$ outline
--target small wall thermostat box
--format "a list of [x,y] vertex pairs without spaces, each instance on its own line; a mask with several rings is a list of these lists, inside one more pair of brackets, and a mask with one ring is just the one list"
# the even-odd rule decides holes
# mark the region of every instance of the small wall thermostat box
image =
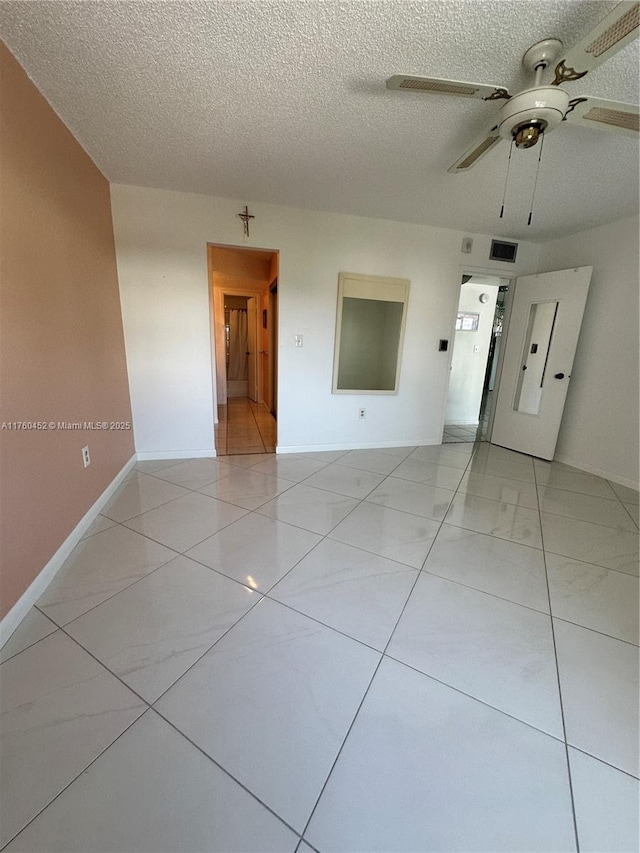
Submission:
[[438,350],[441,352],[446,352],[448,349],[448,340],[444,339],[440,339],[439,341],[439,345]]

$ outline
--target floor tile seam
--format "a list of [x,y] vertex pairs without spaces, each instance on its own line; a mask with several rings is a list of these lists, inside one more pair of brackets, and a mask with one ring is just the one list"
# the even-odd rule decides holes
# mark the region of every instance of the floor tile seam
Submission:
[[[359,508],[361,504],[365,502],[366,498],[357,498],[351,498],[356,501],[355,505],[352,509],[348,511],[346,515],[332,526],[330,530],[323,534],[317,533],[316,535],[321,535],[323,540],[328,537],[332,532]],[[382,485],[386,479],[388,475],[382,475],[383,479],[379,485]],[[318,487],[308,486],[311,488],[316,488]],[[304,479],[308,479],[309,479],[312,475]],[[304,480],[300,482],[304,484]],[[320,491],[328,491],[326,490],[319,490]],[[299,528],[302,529],[308,529],[306,528]],[[318,471],[313,473],[319,473]],[[342,544],[348,544],[347,542]],[[326,464],[331,464],[330,462]],[[286,521],[282,523],[287,523]],[[377,486],[373,488],[377,488]],[[319,469],[322,470],[324,469]],[[341,496],[344,497],[346,496]],[[311,531],[314,532],[316,531]],[[316,543],[319,544],[321,543]]]
[[[392,641],[398,626],[402,618],[424,568],[432,551],[444,524],[444,517],[438,522],[438,527],[429,546],[424,559],[421,564],[416,578],[411,588],[388,639],[383,651],[383,656],[386,655],[388,647]],[[458,490],[455,490],[449,505],[450,506]],[[468,461],[467,468],[471,461]]]
[[32,823],[44,812],[100,758],[136,723],[152,708],[147,706],[132,722],[128,724],[119,735],[105,747],[77,774],[31,818],[22,826],[20,830],[9,839],[0,849],[0,851],[4,850]]
[[[304,838],[321,799],[354,726],[381,664],[385,657],[390,658],[387,651],[412,595],[421,573],[419,571],[400,612],[382,653],[381,657],[358,707],[351,723],[321,790],[307,822],[302,832],[302,837]],[[423,568],[433,547],[444,521],[441,521],[437,532],[432,541],[428,552],[422,565]]]
[[[498,503],[506,504],[511,506],[515,506],[522,509],[528,509],[535,511],[538,509],[537,504],[535,507],[505,499],[498,500],[494,498],[489,498],[485,495],[467,491],[460,491],[461,494],[469,495],[471,497],[480,497],[489,500],[493,500]],[[511,481],[514,482],[522,482],[520,481]]]
[[[51,632],[29,644],[2,661],[0,661],[0,667],[12,660],[24,652],[56,633],[61,627],[56,623],[34,604],[32,607],[38,611],[38,613],[48,619],[52,623],[53,629]],[[8,643],[11,638],[10,636],[6,643]]]
[[566,518],[572,521],[592,524],[598,527],[602,527],[606,529],[618,532],[625,532],[632,533],[636,532],[635,530],[626,528],[613,526],[573,516],[568,516],[555,512],[550,512],[540,507],[540,515],[550,515],[561,518]]
[[168,468],[174,467],[179,464],[187,460],[179,458],[175,458],[168,460],[142,460],[136,461],[133,466],[132,470],[136,470],[143,474],[147,475],[149,473],[144,470],[137,468],[137,464],[142,464],[146,461],[165,461],[169,464],[161,468],[155,470],[168,470]]
[[[622,501],[623,499],[619,497],[619,496],[616,490],[616,486],[629,489],[633,492],[638,491],[632,487],[627,486],[605,478],[601,478],[606,480],[610,487],[614,492],[618,500]],[[634,503],[631,500],[630,503]],[[596,474],[592,476],[597,476]]]
[[[159,540],[156,540],[147,533],[143,533],[133,528],[128,527],[125,521],[123,524],[127,529],[144,537],[157,544],[174,551],[179,555],[183,556],[187,556],[187,552],[201,544],[212,536],[224,530],[237,521],[239,521],[253,511],[216,498],[211,498],[235,509],[243,511],[243,515],[225,524],[217,530],[207,535],[193,544],[188,545],[186,549],[181,551],[174,547],[167,545]],[[137,517],[139,518],[146,513],[144,513]],[[204,494],[203,497],[211,497]],[[152,512],[152,509],[147,512]]]
[[566,518],[573,521],[597,525],[598,526],[613,530],[632,533],[636,532],[637,528],[633,519],[630,515],[628,516],[635,528],[635,529],[619,526],[614,526],[600,522],[593,521],[590,519],[565,514],[556,511],[552,512],[541,506],[538,507],[541,514],[554,516],[562,518]]
[[[393,507],[389,507],[383,504],[379,504],[373,501],[368,501],[371,492],[361,498],[352,498],[359,502],[348,512],[346,516],[334,525],[327,533],[323,534],[323,538],[329,537],[330,534],[354,512],[365,502],[374,506],[378,506],[386,509],[390,509],[396,512],[404,513],[413,517],[420,518],[424,520],[431,521],[440,525],[443,523],[444,519],[435,519],[423,515],[421,516],[405,510],[400,510]],[[378,475],[383,477],[382,481],[372,489],[372,491],[383,486],[385,482],[388,478],[393,476],[392,472],[384,475]],[[448,489],[449,490],[444,490],[452,492],[452,497],[445,512],[445,516],[451,504],[456,491]],[[428,551],[430,551],[433,544],[432,542]],[[337,542],[342,540],[333,540]],[[363,469],[355,469],[359,471]],[[342,543],[346,545],[350,543]],[[365,551],[368,549],[360,549]],[[376,556],[384,556],[379,554]],[[402,561],[394,561],[398,563]],[[377,473],[375,472],[367,472],[370,473]],[[368,553],[376,553],[374,552],[367,552]],[[348,465],[343,467],[349,467]],[[439,531],[439,527],[436,536]],[[356,545],[351,547],[357,547]],[[410,568],[416,568],[415,566]]]
[[[63,629],[74,622],[78,619],[120,594],[124,592],[167,565],[180,556],[185,556],[174,551],[172,556],[140,577],[136,578],[126,585],[90,607],[82,613],[65,622],[60,624],[50,615],[37,602],[33,605],[41,614],[45,616],[56,625],[58,629]],[[161,546],[166,548],[168,546]]]
[[[222,476],[216,478],[208,482],[197,488],[181,484],[174,481],[164,479],[156,474],[144,475],[146,476],[150,476],[165,483],[169,483],[184,489],[189,492],[196,493],[202,493],[202,489],[207,488],[216,482],[218,482],[228,476],[233,471],[232,467],[231,471],[223,473]],[[219,463],[227,467],[231,466],[231,463],[220,462],[222,463]],[[209,457],[215,460],[222,459],[222,457]]]
[[449,521],[444,520],[443,522],[446,527],[451,527],[460,530],[464,530],[468,533],[478,536],[483,536],[492,539],[498,539],[516,546],[529,549],[538,552],[543,549],[523,542],[518,542],[514,540],[507,540],[490,533],[479,531],[469,528],[464,528],[454,524]]
[[557,492],[567,493],[571,495],[578,495],[590,498],[605,500],[614,503],[622,503],[615,493],[610,496],[595,494],[594,493],[576,489],[571,489],[547,483],[538,483],[538,489],[546,490],[550,489]]
[[273,496],[268,496],[256,506],[249,508],[238,503],[232,503],[229,499],[217,498],[216,499],[228,504],[231,506],[246,510],[248,513],[252,512],[256,512],[274,499],[287,492],[294,486],[299,484],[288,481],[289,485],[284,489]]
[[[339,520],[325,533],[320,532],[309,527],[305,527],[300,524],[295,523],[291,521],[286,521],[261,511],[267,504],[262,504],[254,510],[249,511],[256,515],[294,528],[295,528],[324,538],[345,520],[357,507],[353,507],[344,518]],[[357,497],[352,499],[358,501]],[[341,495],[339,497],[345,497],[347,496]]]
[[540,497],[535,466],[534,464],[534,476],[539,506],[538,510],[545,577],[550,616],[552,644],[553,648],[561,721],[564,743],[565,759],[571,806],[576,852],[580,853],[580,842],[577,817],[576,805],[567,739],[567,731],[563,695],[562,681],[560,671],[551,592],[545,547],[544,529],[542,523],[542,511],[540,507]]
[[155,705],[172,689],[184,678],[191,669],[199,663],[202,658],[206,655],[234,628],[257,606],[264,597],[264,594],[252,589],[251,592],[257,593],[255,602],[242,614],[210,645],[202,651],[194,661],[168,686],[152,701],[147,703],[155,710]]
[[634,643],[634,642],[620,638],[608,633],[566,618],[551,614],[553,620],[576,626],[585,630],[630,646],[636,649],[640,649],[640,640]]
[[[182,494],[169,499],[153,507],[151,507],[141,512],[127,518],[118,520],[107,516],[106,517],[124,526],[129,522],[147,513],[165,506],[187,496],[188,495]],[[180,486],[178,487],[187,492],[193,491]],[[106,515],[104,509],[101,513]],[[169,485],[178,485],[172,483]],[[161,481],[165,483],[169,481]],[[144,475],[147,476],[154,476],[152,475]],[[160,478],[154,478],[155,479],[162,479]]]
[[[330,532],[323,537],[332,542],[355,548],[371,556],[381,558],[398,564],[406,568],[406,569],[421,572],[421,568],[405,563],[398,559],[378,552],[369,550],[359,545],[354,545],[351,543],[333,536],[331,535],[335,530],[337,528],[333,528]],[[434,534],[434,541],[437,534]],[[431,519],[423,519],[427,521]]]
[[[526,547],[529,547],[537,551],[543,551],[542,547],[531,545],[527,543],[523,543],[513,539],[508,539],[489,532],[474,529],[474,528],[463,527],[459,524],[456,524],[449,520],[446,520],[442,523],[446,523],[449,526],[459,529],[478,534],[488,536],[492,538],[518,545],[522,545]],[[532,512],[536,512],[536,510],[531,510]]]
[[569,742],[568,746],[572,749],[595,760],[596,761],[622,774],[635,782],[640,783],[640,776],[637,776],[627,770],[625,770],[596,755],[581,747]]
[[640,529],[640,524],[638,524],[628,508],[628,506],[623,502],[621,502],[622,505],[624,509],[627,514],[631,519],[636,528],[636,530]]
[[[262,462],[268,461],[270,460],[257,459],[249,465],[245,466],[238,463],[239,462],[226,461],[226,458],[233,456],[241,456],[245,457],[256,456],[264,456],[264,453],[250,453],[246,454],[240,453],[227,453],[226,456],[217,457],[226,465],[231,467],[231,471],[242,470],[249,471]],[[271,474],[264,474],[264,472],[253,472],[268,476],[278,477],[277,475]],[[276,454],[270,452],[267,454],[276,458]],[[279,479],[287,479],[285,478],[279,477]]]
[[[299,609],[292,605],[277,598],[272,594],[275,587],[279,581],[272,586],[268,593],[264,593],[263,596],[273,602],[288,609],[297,614],[311,620],[325,628],[363,646],[379,655],[382,655],[382,650],[350,634],[323,621],[319,618]],[[411,570],[418,573],[418,570]]]
[[475,702],[525,726],[540,734],[542,734],[550,738],[560,745],[567,746],[562,737],[553,734],[495,705],[444,680],[424,671],[413,665],[385,651],[383,657],[409,669],[423,677],[431,680]]
[[[342,463],[342,467],[348,468],[355,471],[359,471],[364,473],[375,474],[385,477],[385,478],[391,475],[396,469],[405,460],[401,459],[395,467],[392,470],[387,472],[373,471],[370,469],[354,465],[347,465],[346,463]],[[331,464],[337,464],[335,463],[328,463]]]
[[369,500],[369,495],[361,501],[369,504],[409,515],[414,518],[419,518],[423,520],[430,521],[440,524],[443,523],[445,517],[452,504],[455,493],[453,490],[446,490],[451,492],[452,496],[449,500],[443,518],[437,518],[422,514],[405,509],[401,509],[384,503],[378,503],[377,501]]
[[252,588],[238,579],[224,573],[221,569],[213,567],[192,556],[188,556],[186,553],[179,556],[184,556],[185,558],[203,568],[215,573],[225,579],[231,581],[249,591],[255,593],[261,597],[265,597],[265,593],[257,589]]
[[[386,651],[392,639],[420,577],[421,571],[417,570],[415,578],[388,638],[383,650],[380,654],[380,658],[358,706],[350,725],[347,730],[324,782],[301,835],[304,838],[322,797],[358,717],[381,664],[384,659]],[[441,521],[423,562],[423,566],[431,551],[443,522]]]
[[[89,533],[85,533],[77,542],[75,547],[83,542],[85,542],[97,535],[104,532],[114,526],[120,524],[120,522],[113,521],[113,519],[110,519],[105,516],[101,516],[112,523],[109,527]],[[102,515],[99,513],[94,520],[95,521]]]
[[[592,563],[580,558],[565,554],[561,554],[552,550],[545,548],[545,554],[574,562],[580,563],[586,566],[603,570],[615,572],[619,574],[637,579],[639,579],[639,575],[635,575],[622,569],[615,568],[601,565],[596,563]],[[620,531],[624,533],[628,531]]]
[[[265,438],[270,438],[269,431],[271,428],[271,423],[267,423],[260,425],[260,423],[256,417],[256,413],[252,411],[254,421],[258,429],[258,434],[262,443],[262,446],[266,449],[268,443]],[[275,444],[278,440],[278,436],[277,431],[274,424],[273,444]]]
[[530,486],[534,485],[534,480],[518,478],[510,476],[502,471],[498,472],[496,471],[476,470],[469,471],[470,474],[475,474],[481,476],[485,476],[498,477],[502,479],[508,480],[514,483],[524,484]]
[[421,573],[427,574],[469,590],[506,602],[544,616],[550,617],[550,613],[532,606],[514,600],[483,589],[478,588],[462,582],[437,573],[428,569],[423,566]]
[[301,841],[303,833],[296,829],[292,826],[270,806],[262,800],[249,788],[219,761],[211,755],[193,739],[179,728],[177,724],[173,721],[160,710],[152,706],[148,710],[154,713],[158,716],[202,755],[249,795],[254,800],[274,816],[279,822],[283,824]]
[[131,687],[124,679],[110,668],[106,663],[96,656],[96,654],[84,646],[82,642],[66,631],[62,626],[59,630],[70,640],[97,663],[104,670],[121,684],[140,701],[146,706],[145,710],[152,706],[152,703],[137,692],[135,688]]
[[[321,472],[316,472],[310,475],[304,480],[291,484],[295,486],[300,485],[305,485],[309,488],[315,489],[322,492],[326,492],[341,497],[348,498],[359,501],[365,500],[368,495],[382,484],[376,484],[366,495],[362,497],[344,493],[333,490],[327,487],[321,486],[307,482],[311,477],[315,476],[315,474]],[[269,500],[274,500],[279,497],[281,493],[277,495]]]
[[380,654],[380,658],[372,674],[371,678],[357,707],[352,720],[347,730],[333,761],[307,820],[300,834],[303,839],[308,830],[314,815],[335,768],[338,762],[351,732],[354,726],[382,662],[384,658],[384,654]]

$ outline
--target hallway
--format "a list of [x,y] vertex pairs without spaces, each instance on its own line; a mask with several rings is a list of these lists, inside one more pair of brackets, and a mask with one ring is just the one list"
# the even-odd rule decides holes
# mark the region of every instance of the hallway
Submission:
[[218,423],[215,427],[215,447],[218,456],[264,453],[275,453],[276,435],[276,422],[273,416],[262,406],[245,397],[229,397],[227,405],[218,406]]

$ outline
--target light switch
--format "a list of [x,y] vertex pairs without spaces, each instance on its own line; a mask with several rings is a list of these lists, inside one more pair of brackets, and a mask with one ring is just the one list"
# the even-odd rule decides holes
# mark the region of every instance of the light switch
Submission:
[[302,347],[303,345],[303,336],[301,335],[295,335],[294,340],[294,346],[297,347]]

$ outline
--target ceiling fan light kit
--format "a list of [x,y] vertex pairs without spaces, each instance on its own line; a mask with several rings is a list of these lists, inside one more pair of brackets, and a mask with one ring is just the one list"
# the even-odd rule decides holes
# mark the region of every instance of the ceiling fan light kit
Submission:
[[[497,128],[501,137],[508,140],[513,139],[517,148],[529,148],[538,141],[538,134],[543,132],[548,133],[556,127],[563,121],[568,109],[570,100],[569,96],[564,90],[551,86],[544,86],[526,90],[512,97],[502,105],[500,112],[500,117]],[[538,130],[533,142],[519,142],[518,138],[520,131],[530,127]]]
[[[636,0],[623,0],[571,49],[563,53],[563,44],[559,39],[548,38],[538,42],[526,50],[521,62],[534,77],[533,86],[512,96],[506,87],[461,81],[405,75],[395,75],[387,80],[387,88],[423,94],[437,94],[503,102],[492,124],[448,170],[452,173],[465,173],[502,140],[510,141],[511,148],[528,149],[542,142],[545,135],[566,122],[639,137],[639,106],[586,96],[572,99],[561,85],[580,79],[604,62],[637,37],[640,23],[640,3]],[[555,75],[551,82],[542,85],[542,76],[549,67]]]

